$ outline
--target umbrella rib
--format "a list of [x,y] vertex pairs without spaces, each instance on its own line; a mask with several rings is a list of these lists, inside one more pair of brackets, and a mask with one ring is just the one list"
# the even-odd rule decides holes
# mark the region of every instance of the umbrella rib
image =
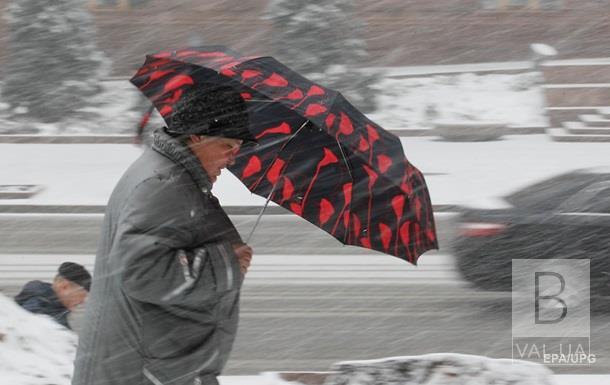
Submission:
[[[352,187],[353,189],[354,180],[351,168],[343,150],[341,144],[337,138],[335,138],[336,141],[340,150],[342,157],[348,171],[352,183]],[[349,236],[349,225],[348,228],[345,233],[344,238],[344,242],[346,245],[347,241],[347,237]],[[349,206],[347,210],[351,215],[351,204],[352,200],[350,197],[350,201]],[[348,218],[349,220],[349,215]]]
[[[276,181],[272,186],[271,190],[268,196],[265,204],[258,215],[257,219],[250,233],[247,238],[246,243],[250,243],[249,242],[253,234],[261,219],[263,214],[269,203],[271,198],[280,178],[283,170],[278,177]],[[262,180],[263,176],[267,174],[268,171],[278,158],[281,153],[286,147],[288,143],[292,141],[301,130],[305,127],[309,120],[306,120],[300,127],[292,136],[289,140],[286,141],[276,156],[274,160],[270,164],[262,175],[252,188],[253,191]],[[288,161],[285,168],[287,167]]]
[[349,174],[352,181],[353,183],[353,177],[352,172],[346,157],[342,147],[337,138],[336,141],[338,145],[340,150],[345,164]]

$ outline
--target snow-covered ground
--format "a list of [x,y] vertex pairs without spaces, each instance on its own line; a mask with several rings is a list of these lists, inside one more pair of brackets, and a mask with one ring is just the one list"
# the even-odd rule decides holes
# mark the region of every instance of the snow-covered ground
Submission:
[[[134,134],[136,125],[145,109],[146,104],[140,104],[142,100],[135,87],[126,80],[110,80],[102,82],[103,92],[93,98],[90,102],[95,107],[89,107],[79,110],[82,118],[69,120],[61,123],[53,124],[48,124],[32,121],[27,118],[27,109],[23,108],[17,118],[9,118],[8,104],[0,99],[0,134],[31,133],[46,135],[57,135],[70,134],[74,135],[89,134],[107,135],[112,134]],[[161,117],[156,115],[156,123],[160,122]]]
[[[433,76],[408,78],[396,78],[394,74],[409,73],[410,67],[389,69],[387,75],[375,87],[378,92],[378,110],[368,115],[383,127],[390,129],[419,128],[431,128],[434,120],[453,121],[493,121],[515,126],[546,126],[543,91],[540,86],[540,72],[526,72],[519,74],[498,74],[478,75],[474,73],[450,74],[438,74]],[[133,86],[126,80],[112,80],[103,82],[104,92],[96,97],[92,104],[97,106],[81,111],[102,117],[96,124],[87,120],[75,121],[59,124],[30,123],[31,128],[36,128],[43,134],[133,134],[141,113],[146,109],[147,103]],[[0,103],[0,133],[10,130],[19,132],[20,124],[6,119],[6,104]],[[160,116],[155,113],[151,126],[161,122]],[[420,72],[426,68],[431,71],[431,67],[418,68]],[[24,111],[24,118],[28,114]]]
[[77,339],[76,335],[61,326],[47,316],[39,315],[34,315],[22,309],[10,299],[0,293],[0,383],[8,385],[46,385],[51,384],[58,385],[69,384],[73,369],[73,359],[76,351]]
[[399,79],[385,77],[376,87],[378,92],[379,110],[368,116],[384,128],[390,129],[413,128],[433,128],[433,121],[487,121],[500,122],[512,126],[523,126],[538,127],[547,125],[547,120],[544,114],[545,109],[543,92],[540,86],[541,74],[536,71],[519,74],[499,74],[479,75],[472,73],[437,75],[430,77],[419,77]]
[[[46,316],[32,314],[20,308],[10,299],[0,293],[0,383],[8,385],[70,385],[77,342],[76,335],[60,326]],[[220,385],[291,385],[296,383],[283,381],[276,373],[252,373],[252,376],[220,376]],[[556,385],[604,385],[610,383],[610,376],[604,375],[554,375],[553,379]],[[484,359],[475,357],[474,362]]]
[[[78,340],[76,334],[62,327],[49,317],[42,315],[35,315],[24,310],[7,297],[0,293],[0,385],[70,385],[73,371],[73,364]],[[272,373],[260,374],[254,372],[252,376],[243,376],[221,377],[221,385],[277,385],[288,384]]]
[[[76,334],[59,325],[49,317],[42,315],[34,315],[22,309],[10,299],[0,293],[0,385],[70,385],[73,371],[73,364],[78,340]],[[250,376],[243,376],[221,377],[221,385],[277,385],[288,384],[272,373],[254,374]]]
[[[574,143],[554,142],[545,135],[523,135],[519,136],[506,136],[504,140],[489,142],[448,142],[429,137],[402,138],[404,150],[409,160],[425,174],[433,204],[438,205],[468,205],[485,206],[501,204],[498,198],[534,182],[574,169],[597,166],[609,165],[608,145],[604,143]],[[0,144],[0,184],[28,184],[43,185],[43,190],[31,199],[10,199],[0,200],[0,205],[26,204],[31,205],[105,205],[114,186],[128,165],[140,155],[141,148],[131,145],[114,145],[106,144],[90,145]],[[229,171],[224,171],[214,188],[215,193],[225,206],[255,206],[264,204],[264,198],[252,194]]]

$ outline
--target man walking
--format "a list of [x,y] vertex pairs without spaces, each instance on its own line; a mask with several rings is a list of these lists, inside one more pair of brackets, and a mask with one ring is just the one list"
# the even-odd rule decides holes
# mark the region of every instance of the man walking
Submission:
[[237,231],[210,191],[220,171],[233,163],[236,153],[244,141],[255,141],[248,130],[249,120],[244,101],[238,93],[229,88],[210,85],[186,90],[174,108],[168,127],[155,131],[152,144],[126,172],[118,183],[109,200],[96,259],[95,275],[85,317],[86,324],[79,342],[73,385],[200,384],[217,384],[217,378],[227,361],[237,329],[239,296],[242,279],[250,264],[252,249],[243,243]]

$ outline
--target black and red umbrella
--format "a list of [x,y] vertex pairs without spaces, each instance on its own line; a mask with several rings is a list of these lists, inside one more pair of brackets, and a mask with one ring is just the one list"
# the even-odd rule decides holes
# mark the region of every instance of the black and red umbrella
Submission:
[[405,157],[399,138],[381,128],[360,112],[339,93],[308,80],[271,57],[244,57],[223,47],[216,46],[155,53],[147,56],[146,61],[130,81],[147,96],[165,119],[169,118],[177,101],[189,87],[204,87],[210,83],[228,85],[239,91],[247,103],[250,116],[250,130],[260,145],[255,147],[243,146],[231,170],[253,193],[264,196],[321,228],[343,243],[367,248],[394,255],[415,264],[419,256],[425,251],[438,248],[431,203],[423,176]]

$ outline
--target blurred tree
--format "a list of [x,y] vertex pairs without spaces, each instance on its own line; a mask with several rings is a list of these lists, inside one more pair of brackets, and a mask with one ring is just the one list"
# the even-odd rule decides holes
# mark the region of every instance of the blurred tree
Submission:
[[352,0],[271,0],[264,18],[271,20],[273,27],[273,45],[276,57],[283,62],[313,80],[340,91],[354,104],[367,113],[375,109],[375,93],[370,86],[378,81],[378,76],[370,72],[365,72],[359,68],[368,58],[365,42],[361,37],[365,24],[355,16],[355,7]]
[[57,122],[83,114],[81,110],[87,106],[89,97],[100,91],[99,79],[109,72],[110,61],[96,48],[93,21],[86,8],[86,2],[78,0],[11,0],[5,10],[4,15],[9,30],[8,47],[10,54],[6,69],[2,94],[4,102],[9,104],[11,113],[14,117],[20,117],[47,123]]

